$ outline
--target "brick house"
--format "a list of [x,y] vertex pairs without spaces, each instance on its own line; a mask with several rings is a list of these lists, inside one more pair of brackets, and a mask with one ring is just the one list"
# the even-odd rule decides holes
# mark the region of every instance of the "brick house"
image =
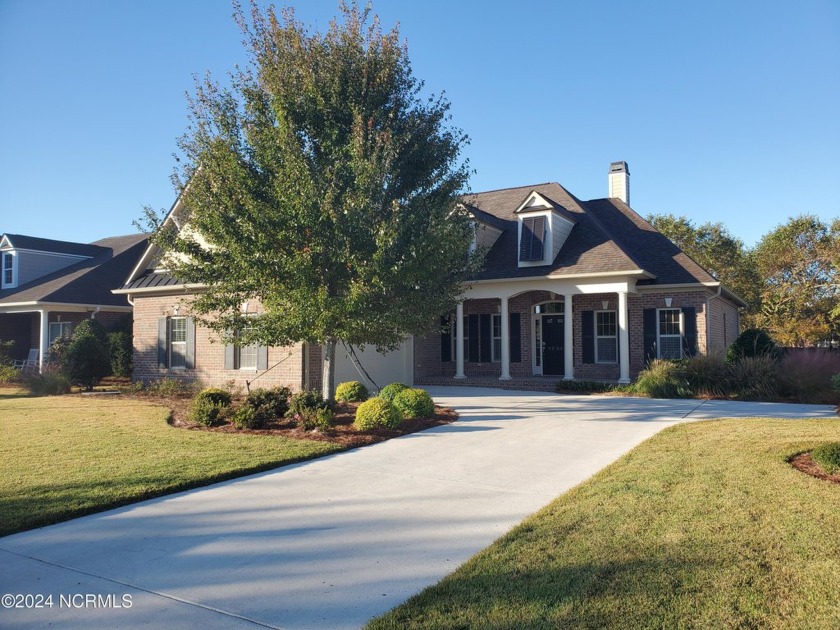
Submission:
[[[463,200],[476,225],[474,247],[486,253],[482,272],[465,284],[463,298],[455,312],[443,315],[435,333],[407,340],[398,351],[384,355],[356,350],[358,362],[347,353],[337,352],[336,380],[370,380],[374,387],[396,380],[418,384],[463,384],[550,388],[560,379],[604,380],[628,383],[652,357],[672,358],[722,351],[738,336],[740,300],[629,207],[629,170],[623,161],[610,165],[609,198],[581,201],[556,182],[472,194]],[[301,343],[287,348],[241,347],[219,344],[207,330],[195,325],[189,314],[190,293],[196,290],[155,267],[157,251],[151,246],[118,293],[128,295],[135,308],[135,377],[145,381],[171,376],[214,384],[255,382],[256,386],[286,385],[297,389],[321,387],[321,347]],[[243,304],[243,312],[259,314],[260,304]],[[167,220],[180,213],[177,200]]]
[[123,280],[146,247],[146,236],[141,234],[113,237],[86,244],[13,234],[3,234],[0,238],[0,260],[3,269],[0,278],[0,339],[16,341],[11,351],[14,359],[25,360],[30,351],[37,350],[39,369],[43,367],[46,350],[55,338],[71,334],[75,326],[84,319],[95,318],[107,328],[112,328],[131,315],[132,308],[123,297],[114,295],[111,290]]

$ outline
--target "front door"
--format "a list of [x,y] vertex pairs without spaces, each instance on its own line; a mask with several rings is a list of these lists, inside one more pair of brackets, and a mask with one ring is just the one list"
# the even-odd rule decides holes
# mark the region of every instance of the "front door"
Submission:
[[550,314],[542,317],[542,338],[543,344],[542,357],[543,375],[564,375],[564,335],[563,314]]

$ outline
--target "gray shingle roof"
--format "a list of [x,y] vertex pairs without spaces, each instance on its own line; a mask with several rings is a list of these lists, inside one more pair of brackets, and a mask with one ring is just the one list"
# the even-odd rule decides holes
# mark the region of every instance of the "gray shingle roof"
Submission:
[[87,244],[71,242],[8,233],[3,235],[7,238],[13,248],[66,254],[82,256],[93,257],[104,253],[103,248],[95,243]]
[[[578,199],[557,183],[544,183],[474,194],[466,198],[467,205],[493,218],[493,225],[505,230],[488,253],[483,270],[476,276],[475,280],[536,277],[554,274],[591,274],[643,270],[657,277],[646,283],[669,284],[712,282],[716,280],[634,211],[618,199],[599,199],[585,202]],[[536,191],[558,207],[561,214],[574,220],[576,224],[551,265],[519,268],[517,235],[518,217],[513,213],[532,191]]]
[[[112,294],[111,290],[120,287],[139,259],[147,245],[147,235],[133,234],[106,238],[84,246],[99,253],[92,258],[77,263],[15,288],[0,291],[0,305],[22,302],[35,302],[81,304],[109,306],[128,306],[125,296]],[[20,242],[19,236],[17,241],[10,239],[15,246]],[[46,243],[50,239],[33,239]]]

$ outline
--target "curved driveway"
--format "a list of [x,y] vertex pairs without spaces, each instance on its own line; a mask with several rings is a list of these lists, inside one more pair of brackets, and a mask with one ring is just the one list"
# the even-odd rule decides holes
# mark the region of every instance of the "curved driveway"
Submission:
[[51,623],[60,628],[198,628],[356,628],[439,579],[529,515],[665,427],[691,419],[741,416],[834,416],[827,407],[554,395],[454,387],[430,389],[437,402],[454,407],[461,415],[459,422],[379,444],[143,503],[0,539],[0,593],[53,595],[52,607],[33,609],[0,609],[0,628],[41,628]]

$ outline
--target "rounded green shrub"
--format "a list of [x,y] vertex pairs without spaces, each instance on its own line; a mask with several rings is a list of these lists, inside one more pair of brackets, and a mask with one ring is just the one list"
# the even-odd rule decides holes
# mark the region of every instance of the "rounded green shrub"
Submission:
[[336,389],[335,396],[336,400],[350,402],[363,402],[369,398],[369,391],[365,385],[358,381],[352,381],[339,384]]
[[[101,341],[99,337],[92,332],[76,330],[67,348],[62,365],[62,370],[72,383],[83,387],[89,391],[104,377],[110,374],[111,368],[106,342]],[[84,320],[89,323],[92,320]]]
[[254,408],[248,404],[242,404],[234,410],[231,416],[231,421],[237,429],[253,429],[262,428],[265,421],[259,416]]
[[831,475],[840,473],[840,442],[833,442],[821,445],[813,450],[811,454],[813,459],[822,466],[825,471]]
[[290,417],[316,411],[318,409],[329,408],[330,406],[328,402],[324,400],[321,392],[314,390],[305,390],[296,393],[291,396],[288,409],[286,415]]
[[195,396],[194,403],[200,400],[207,400],[223,407],[229,406],[232,400],[230,392],[220,388],[209,387],[202,390]]
[[196,396],[191,405],[188,415],[188,420],[193,423],[208,426],[212,426],[218,423],[221,415],[227,405],[215,401],[209,397],[204,397]]
[[754,328],[744,330],[729,347],[726,354],[726,362],[732,364],[743,358],[751,357],[766,356],[772,359],[778,359],[782,356],[782,351],[766,330]]
[[395,396],[400,392],[410,387],[402,383],[398,382],[394,382],[382,388],[378,395],[379,397],[389,401],[393,401]]
[[389,401],[382,398],[375,397],[363,402],[357,409],[354,423],[354,427],[358,430],[363,431],[384,428],[396,428],[402,421],[402,416],[399,410]]
[[834,374],[831,378],[831,382],[832,388],[835,392],[839,392],[840,394],[840,374]]
[[404,418],[428,418],[434,416],[434,401],[424,389],[408,388],[399,392],[395,397],[393,401],[394,406],[401,412]]
[[250,392],[242,405],[252,407],[262,423],[278,418],[283,417],[289,409],[290,390],[285,387],[277,387],[269,389],[256,389]]

